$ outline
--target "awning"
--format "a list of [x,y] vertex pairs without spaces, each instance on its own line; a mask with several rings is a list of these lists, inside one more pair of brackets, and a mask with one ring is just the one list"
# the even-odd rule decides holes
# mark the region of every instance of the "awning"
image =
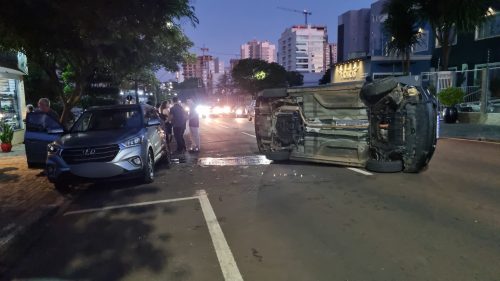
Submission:
[[14,69],[3,67],[0,66],[0,77],[5,78],[15,79],[19,79],[26,74],[21,71]]

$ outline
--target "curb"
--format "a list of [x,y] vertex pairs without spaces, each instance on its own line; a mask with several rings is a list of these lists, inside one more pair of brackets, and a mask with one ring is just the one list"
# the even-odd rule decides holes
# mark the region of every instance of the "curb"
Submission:
[[48,220],[57,213],[66,200],[63,198],[58,198],[53,204],[47,205],[33,213],[28,214],[24,223],[20,225],[12,224],[5,228],[0,230],[0,276],[2,276],[33,244],[42,234]]
[[474,138],[456,137],[441,137],[437,140],[441,139],[458,140],[463,141],[480,142],[487,143],[491,143],[500,144],[500,140],[498,139],[480,138]]

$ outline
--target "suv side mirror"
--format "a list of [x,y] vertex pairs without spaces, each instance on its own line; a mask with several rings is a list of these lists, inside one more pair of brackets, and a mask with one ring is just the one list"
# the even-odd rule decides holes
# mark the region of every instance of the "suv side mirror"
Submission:
[[148,119],[147,125],[148,127],[153,126],[159,126],[160,124],[160,120],[158,119],[150,119],[149,121]]

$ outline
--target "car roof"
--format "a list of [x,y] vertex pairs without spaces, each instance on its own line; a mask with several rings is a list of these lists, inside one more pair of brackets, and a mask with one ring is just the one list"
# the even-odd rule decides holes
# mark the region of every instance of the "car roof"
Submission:
[[141,109],[139,108],[148,109],[153,108],[152,106],[145,104],[138,104],[140,105],[134,104],[121,104],[119,105],[115,105],[97,106],[93,106],[87,109],[87,111],[102,110],[122,109]]

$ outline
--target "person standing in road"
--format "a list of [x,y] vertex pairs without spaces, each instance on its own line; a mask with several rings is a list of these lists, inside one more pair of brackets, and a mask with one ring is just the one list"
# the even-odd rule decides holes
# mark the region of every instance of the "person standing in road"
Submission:
[[46,113],[54,119],[54,120],[59,121],[59,116],[55,111],[51,109],[50,104],[50,100],[47,98],[40,98],[38,102],[38,111],[40,111]]
[[179,102],[178,98],[174,96],[173,101],[173,105],[170,109],[169,119],[172,123],[174,137],[177,144],[177,148],[176,153],[182,153],[186,151],[186,147],[184,138],[184,134],[186,127],[186,112]]
[[189,114],[189,126],[190,134],[192,142],[192,146],[190,150],[190,152],[199,152],[200,148],[199,124],[199,115],[197,111],[196,112],[196,107],[194,102],[192,99],[188,99],[186,104],[190,107]]

